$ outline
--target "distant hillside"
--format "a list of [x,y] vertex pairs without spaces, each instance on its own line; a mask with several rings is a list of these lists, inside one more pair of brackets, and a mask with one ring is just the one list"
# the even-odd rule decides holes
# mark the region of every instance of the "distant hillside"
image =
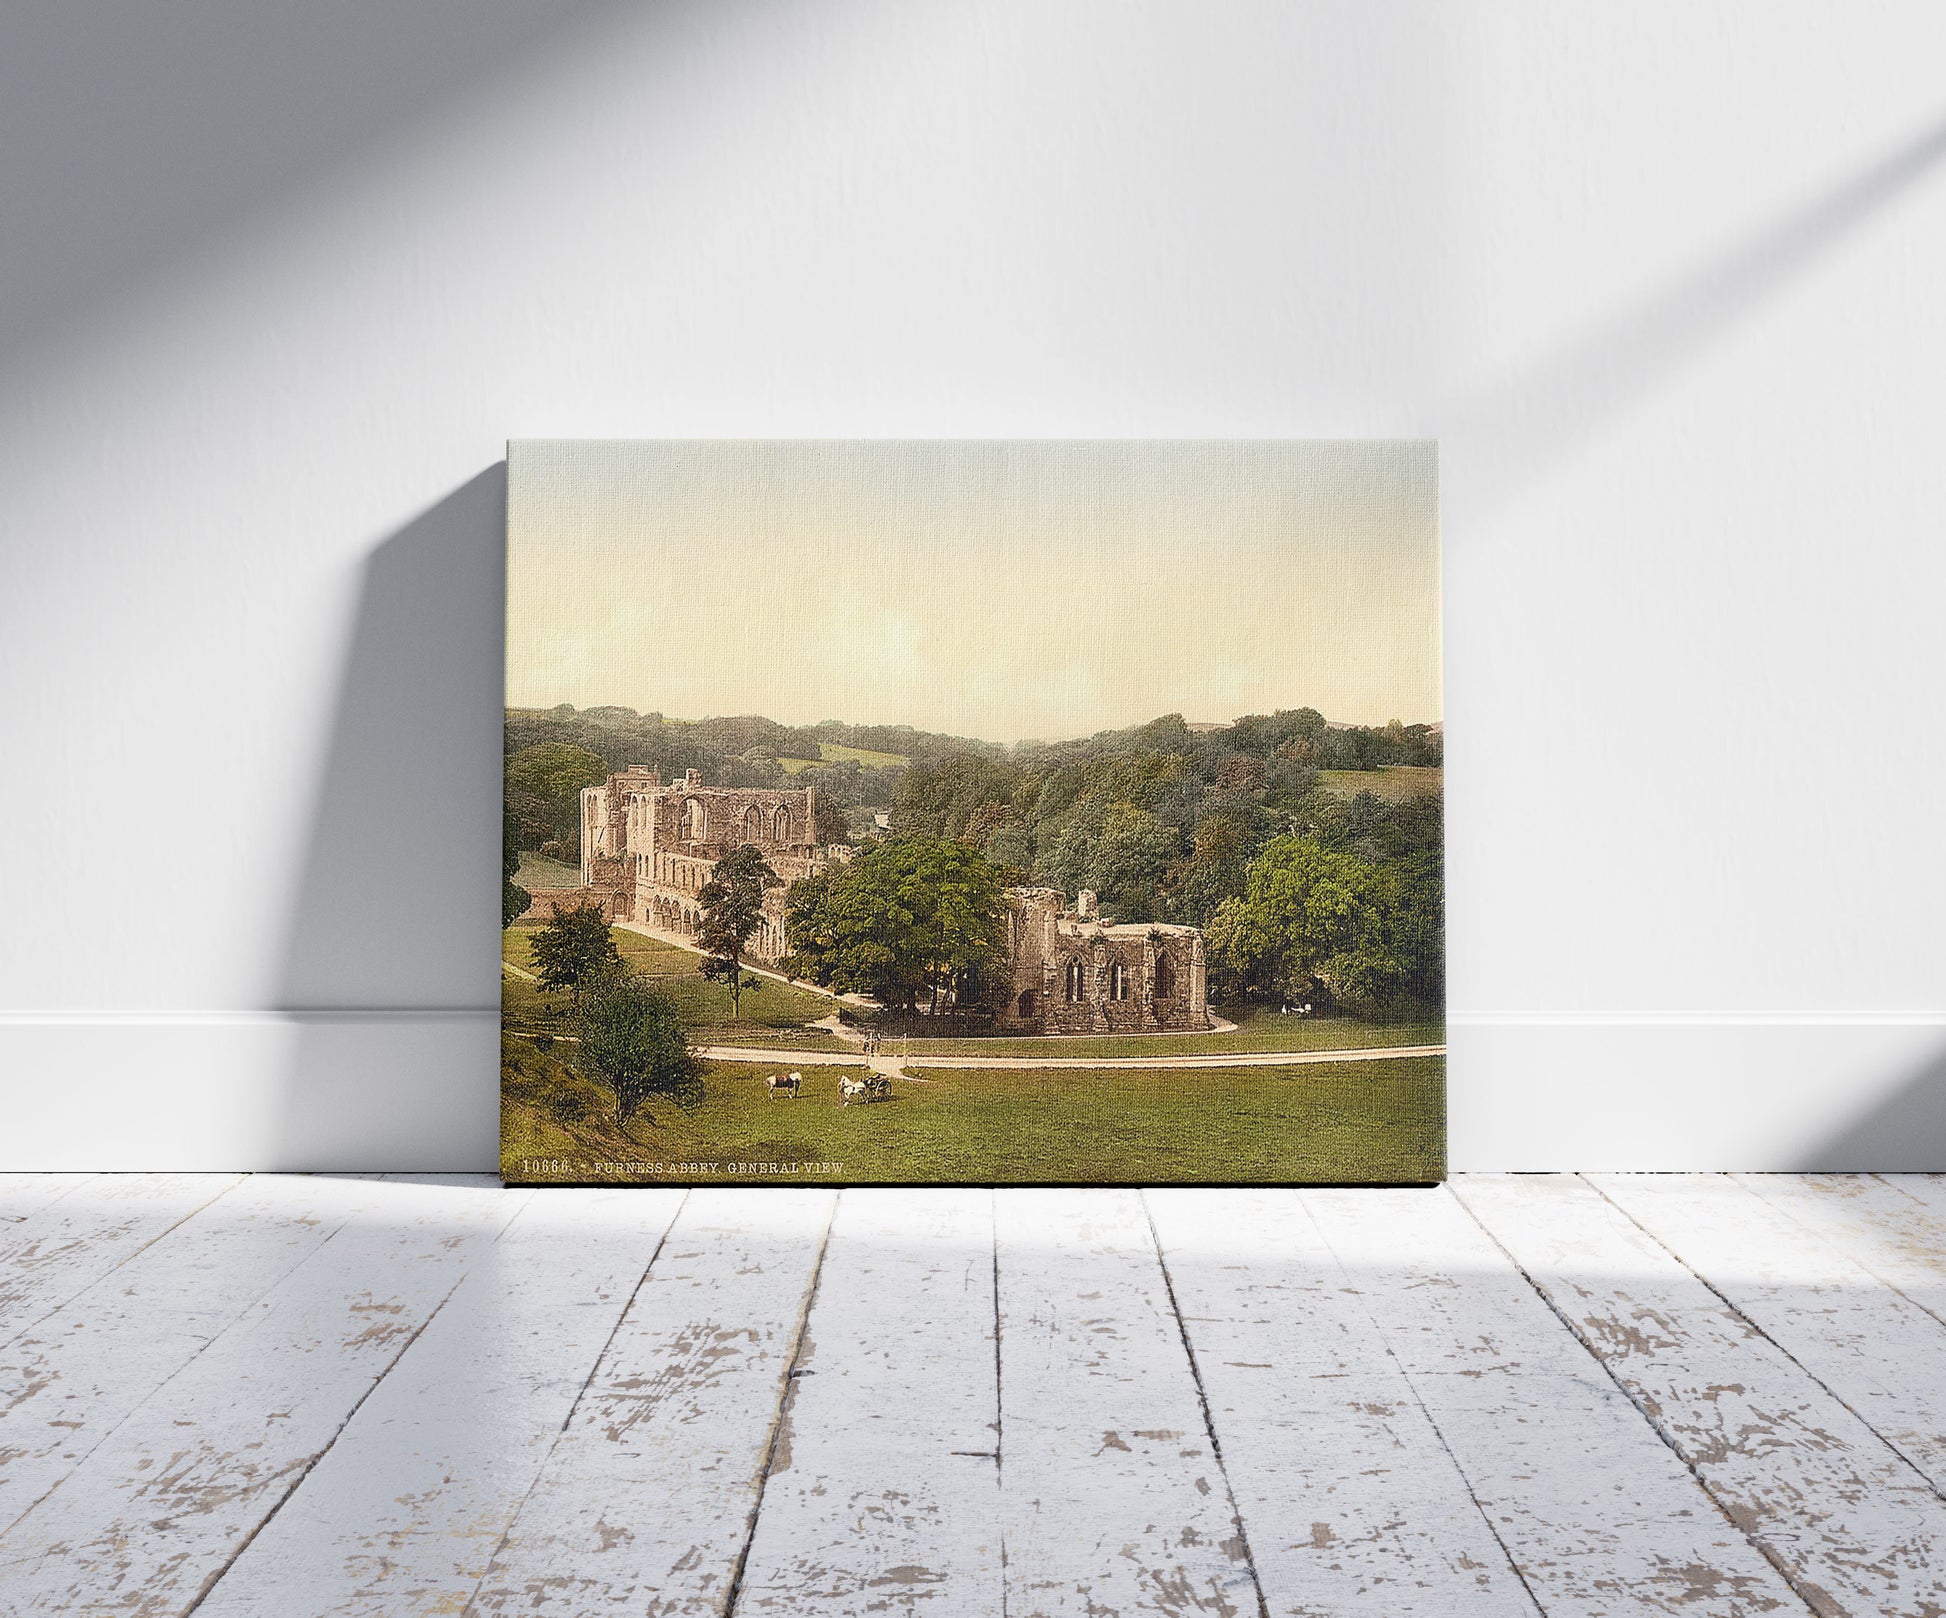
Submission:
[[684,720],[612,705],[578,710],[566,704],[549,709],[507,709],[505,718],[507,755],[544,743],[566,743],[598,756],[611,772],[637,763],[660,769],[667,776],[694,768],[713,784],[732,786],[819,785],[837,805],[889,807],[900,775],[914,766],[942,765],[952,760],[1079,762],[1131,751],[1217,762],[1230,755],[1248,755],[1323,771],[1369,771],[1396,767],[1435,770],[1443,763],[1443,725],[1368,727],[1330,722],[1310,708],[1243,717],[1228,724],[1188,722],[1173,713],[1137,726],[1064,741],[1023,743],[1016,747],[905,726],[861,725],[831,719],[812,726],[789,726],[756,714]]
[[667,777],[697,768],[711,784],[733,786],[819,785],[837,804],[889,806],[897,775],[912,765],[970,755],[998,759],[1008,756],[1008,748],[976,739],[929,732],[903,726],[856,725],[834,720],[811,726],[788,726],[756,714],[686,720],[614,706],[579,709],[562,704],[552,709],[507,709],[505,717],[507,756],[544,743],[568,744],[598,756],[611,772],[637,763],[657,768]]
[[523,884],[555,871],[531,855],[571,865],[579,858],[579,789],[630,763],[658,768],[667,780],[694,768],[713,786],[818,788],[820,841],[868,840],[882,832],[953,839],[978,850],[1009,880],[1097,894],[1104,914],[1120,922],[1167,922],[1209,927],[1230,988],[1270,992],[1262,971],[1238,953],[1240,906],[1282,904],[1275,882],[1253,898],[1252,875],[1261,857],[1359,899],[1389,941],[1376,955],[1351,948],[1370,928],[1331,943],[1338,968],[1385,973],[1343,993],[1437,1005],[1442,990],[1443,737],[1434,725],[1334,726],[1308,707],[1242,717],[1227,725],[1188,724],[1179,713],[1083,738],[1013,747],[899,727],[827,723],[793,728],[756,715],[684,721],[622,708],[508,710],[508,822]]

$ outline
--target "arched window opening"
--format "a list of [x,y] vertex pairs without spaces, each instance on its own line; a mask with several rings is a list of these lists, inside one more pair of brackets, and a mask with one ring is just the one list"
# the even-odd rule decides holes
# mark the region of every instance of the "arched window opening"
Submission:
[[762,814],[757,806],[751,805],[745,813],[743,827],[743,837],[746,842],[756,842],[762,839],[763,833]]
[[1069,1002],[1079,1002],[1085,999],[1085,968],[1081,960],[1070,960],[1066,969],[1066,997]]
[[705,810],[702,800],[691,798],[684,801],[684,839],[690,841],[701,841],[705,833]]
[[790,833],[790,818],[787,806],[779,805],[774,812],[773,829],[774,840],[780,843],[788,844],[791,840]]
[[1030,1019],[1035,1015],[1036,1003],[1036,996],[1033,990],[1022,991],[1018,998],[1017,1011],[1018,1016],[1023,1019]]
[[1109,975],[1109,997],[1118,1001],[1128,999],[1128,982],[1127,969],[1124,963],[1117,961],[1111,965]]
[[1154,977],[1154,993],[1157,1000],[1173,998],[1175,991],[1175,977],[1174,970],[1167,956],[1163,955],[1157,958]]

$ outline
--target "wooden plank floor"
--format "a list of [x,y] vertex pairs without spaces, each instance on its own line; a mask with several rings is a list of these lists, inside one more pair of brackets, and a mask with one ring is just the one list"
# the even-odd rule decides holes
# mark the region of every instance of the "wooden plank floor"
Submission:
[[510,1190],[467,1176],[0,1175],[0,1613],[288,1618],[435,1614],[1218,1615],[1265,1618],[1814,1614],[1946,1618],[1946,1178],[1917,1176],[1466,1176],[1437,1191]]

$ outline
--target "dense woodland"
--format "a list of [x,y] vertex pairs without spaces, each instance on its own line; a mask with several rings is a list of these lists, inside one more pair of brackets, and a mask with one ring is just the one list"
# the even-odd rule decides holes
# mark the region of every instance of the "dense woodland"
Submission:
[[[684,722],[618,708],[507,712],[509,845],[578,858],[578,791],[628,763],[701,770],[711,785],[816,787],[829,812],[819,833],[860,844],[875,839],[874,813],[888,813],[892,839],[951,844],[976,856],[998,883],[1035,882],[1073,892],[1093,887],[1112,920],[1184,922],[1207,929],[1213,992],[1329,1001],[1370,1014],[1420,1010],[1444,1001],[1442,799],[1434,791],[1392,802],[1335,773],[1443,763],[1443,735],[1430,726],[1334,727],[1312,708],[1244,718],[1224,727],[1190,727],[1179,714],[1082,740],[1011,748],[905,728],[837,724],[792,728],[754,717]],[[817,759],[822,743],[900,757],[901,763],[839,759],[789,771],[778,759]]]

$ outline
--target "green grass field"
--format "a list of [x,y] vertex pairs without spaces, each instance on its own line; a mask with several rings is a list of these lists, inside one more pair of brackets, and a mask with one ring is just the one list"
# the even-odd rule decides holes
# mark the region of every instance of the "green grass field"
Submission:
[[[739,1010],[733,1015],[727,986],[703,980],[698,971],[700,956],[689,950],[619,928],[610,931],[628,967],[651,978],[675,1003],[696,1044],[795,1047],[805,1049],[842,1048],[828,1030],[803,1028],[804,1023],[829,1015],[839,1002],[816,992],[765,979],[759,989],[745,989]],[[530,1031],[566,1030],[566,997],[548,993],[528,978],[502,973],[502,1019],[510,1029]],[[537,928],[530,924],[503,931],[503,961],[528,973],[534,970],[531,943]]]
[[908,766],[911,761],[908,756],[820,741],[819,746],[823,761],[830,762],[854,760],[862,765],[883,768]]
[[1319,773],[1320,782],[1327,790],[1345,797],[1351,797],[1362,791],[1369,791],[1382,800],[1396,802],[1427,794],[1443,793],[1443,767],[1386,766],[1379,769],[1366,771],[1324,770]]
[[793,775],[820,765],[850,760],[854,760],[862,765],[886,768],[907,766],[911,762],[908,756],[826,742],[819,742],[821,756],[817,759],[790,757],[779,757],[774,761],[789,774]]
[[954,1039],[886,1036],[886,1048],[889,1053],[1118,1057],[1345,1049],[1444,1043],[1444,1023],[1435,1021],[1381,1025],[1342,1018],[1307,1018],[1280,1015],[1276,1008],[1252,1007],[1218,1008],[1220,1014],[1239,1025],[1233,1032],[1111,1036],[1045,1036]]
[[527,890],[573,888],[579,886],[581,880],[579,867],[543,856],[531,851],[522,851],[519,856],[519,866],[515,881]]
[[895,1080],[890,1098],[870,1105],[838,1105],[839,1068],[803,1067],[804,1093],[797,1101],[770,1100],[761,1064],[709,1064],[701,1103],[689,1108],[653,1102],[618,1132],[608,1117],[605,1092],[528,1046],[504,1057],[503,1171],[515,1180],[610,1178],[691,1182],[906,1183],[1081,1183],[1431,1181],[1442,1177],[1444,1063],[1436,1058],[1272,1068],[1142,1072],[1122,1070],[928,1070],[925,1083]]

